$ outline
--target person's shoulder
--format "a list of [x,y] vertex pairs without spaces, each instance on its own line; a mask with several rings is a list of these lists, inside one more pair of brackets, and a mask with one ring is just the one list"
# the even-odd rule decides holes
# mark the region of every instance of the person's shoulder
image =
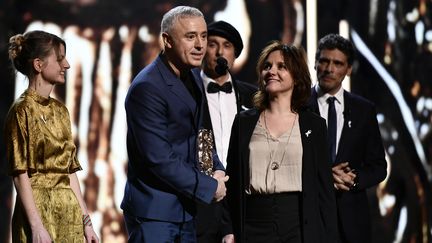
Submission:
[[303,107],[299,112],[299,122],[304,125],[312,125],[313,127],[326,128],[326,120],[322,117],[316,113],[312,111],[309,107]]
[[254,92],[258,90],[258,87],[256,85],[243,81],[239,80],[235,80],[237,86],[240,92],[241,91],[247,91]]
[[11,111],[18,112],[24,112],[29,109],[30,105],[31,107],[35,101],[29,97],[28,93],[29,92],[25,91],[13,102],[10,108]]
[[299,112],[299,116],[306,119],[314,121],[325,121],[325,119],[321,117],[321,116],[314,112],[313,112],[309,106],[304,106],[306,107],[301,108]]
[[53,107],[56,107],[61,110],[65,112],[68,112],[68,110],[65,104],[61,101],[54,98],[50,98],[50,101]]
[[14,101],[10,107],[8,112],[8,116],[10,116],[12,114],[23,114],[27,112],[29,106],[28,101],[27,101],[21,97],[20,97]]
[[150,63],[142,69],[140,73],[150,73],[157,70],[158,68],[159,70],[159,66],[165,67],[165,64],[157,58],[157,59],[154,60],[154,61]]
[[11,117],[15,117],[15,119],[26,118],[26,117],[31,116],[31,114],[34,109],[35,105],[33,100],[26,95],[26,92],[25,92],[15,100],[11,105],[8,111],[7,115],[6,120],[9,120],[13,118]]
[[159,81],[155,78],[158,76],[157,73],[160,73],[158,66],[163,65],[165,65],[163,63],[159,63],[159,61],[157,61],[161,58],[158,58],[143,68],[134,78],[128,90],[132,90],[136,88],[136,86],[147,85],[153,82],[153,83],[157,83]]
[[375,107],[375,105],[373,102],[362,96],[351,92],[345,91],[344,93],[346,101],[352,104],[362,106],[371,107]]
[[255,108],[250,109],[241,111],[238,115],[240,118],[247,118],[259,115],[259,110]]

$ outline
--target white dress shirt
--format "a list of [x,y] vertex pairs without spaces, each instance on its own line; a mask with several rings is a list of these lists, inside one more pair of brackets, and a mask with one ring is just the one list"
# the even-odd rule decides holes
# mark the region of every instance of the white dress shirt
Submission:
[[[216,93],[207,93],[207,85],[211,82],[216,82],[210,78],[201,70],[201,76],[203,80],[204,87],[208,103],[209,110],[212,126],[215,139],[216,151],[219,157],[225,168],[227,163],[226,161],[232,125],[237,111],[236,99],[234,90],[230,93],[226,93],[221,91]],[[232,78],[230,75],[227,82],[231,82]]]
[[[337,122],[336,143],[336,155],[337,153],[340,139],[344,123],[344,118],[343,114],[344,108],[344,95],[343,97],[344,90],[345,89],[341,88],[339,90],[334,96],[336,98],[335,103],[336,116]],[[324,94],[320,88],[318,84],[317,86],[316,84],[315,89],[317,93],[317,101],[319,108],[320,115],[328,122],[327,120],[328,114],[328,110],[329,104],[328,106],[327,98],[333,95],[326,93]]]

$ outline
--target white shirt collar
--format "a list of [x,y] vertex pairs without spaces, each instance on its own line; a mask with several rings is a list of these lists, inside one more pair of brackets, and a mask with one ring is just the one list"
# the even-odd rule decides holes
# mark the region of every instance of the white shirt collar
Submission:
[[[204,88],[205,88],[207,94],[207,87],[210,82],[216,82],[215,80],[209,77],[205,74],[203,70],[201,70],[200,73],[201,77],[203,81]],[[232,80],[232,78],[230,74],[228,72],[228,78],[226,82],[231,82]]]
[[[323,92],[318,84],[316,85],[315,86],[315,90],[317,93],[317,100],[321,106],[322,105],[327,104],[327,98],[333,95],[331,95],[327,93],[323,93]],[[341,87],[334,96],[339,104],[343,106],[344,104],[344,89]]]

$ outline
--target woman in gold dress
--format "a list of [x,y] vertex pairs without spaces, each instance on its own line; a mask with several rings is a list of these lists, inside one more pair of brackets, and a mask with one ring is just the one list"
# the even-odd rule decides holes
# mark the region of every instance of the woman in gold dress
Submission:
[[76,147],[73,142],[68,111],[64,104],[49,96],[55,85],[65,83],[65,72],[70,66],[65,57],[66,45],[62,39],[52,34],[41,31],[31,31],[23,35],[18,34],[10,38],[9,45],[9,57],[15,69],[28,77],[29,83],[27,90],[13,103],[6,118],[5,135],[10,172],[12,176],[17,192],[17,198],[12,223],[12,242],[38,242],[42,243],[61,242],[100,242],[93,228],[82,195],[76,173],[81,167],[76,157]]

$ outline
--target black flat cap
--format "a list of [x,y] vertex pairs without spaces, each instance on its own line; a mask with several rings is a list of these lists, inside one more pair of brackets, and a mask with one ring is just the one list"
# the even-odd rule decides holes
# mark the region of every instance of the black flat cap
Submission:
[[208,32],[208,36],[219,36],[225,38],[232,43],[235,49],[235,56],[237,57],[240,55],[243,48],[243,43],[240,35],[238,31],[230,24],[224,21],[218,21],[211,23],[207,26]]

